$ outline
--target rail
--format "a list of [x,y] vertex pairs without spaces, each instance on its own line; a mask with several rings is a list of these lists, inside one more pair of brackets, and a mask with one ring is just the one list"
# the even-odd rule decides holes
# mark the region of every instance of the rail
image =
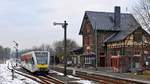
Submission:
[[28,72],[21,70],[22,71],[15,70],[15,73],[17,73],[21,75],[36,81],[37,82],[41,84],[66,84],[64,82],[49,75],[50,74],[43,76],[38,76],[31,74]]
[[[121,84],[119,83],[124,84],[150,84],[150,81],[134,79],[126,78],[127,77],[123,78],[125,77],[119,77],[107,74],[100,74],[92,73],[87,71],[81,70],[77,69],[79,70],[76,70],[76,72],[75,76],[86,79],[95,81],[100,83],[111,84]],[[60,69],[60,67],[56,67],[52,69],[54,69],[54,70],[59,72],[63,72],[62,66]],[[73,72],[74,71],[70,71],[74,69],[69,69],[69,72]]]

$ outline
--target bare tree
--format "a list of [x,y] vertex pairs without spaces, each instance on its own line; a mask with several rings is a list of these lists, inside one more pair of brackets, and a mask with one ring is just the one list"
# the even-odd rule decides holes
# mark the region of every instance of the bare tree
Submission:
[[[56,56],[58,56],[61,61],[63,61],[64,51],[64,41],[57,41],[53,44],[54,48],[55,52],[56,52]],[[67,40],[67,53],[68,51],[67,56],[69,56],[69,51],[80,47],[78,45],[74,40],[68,39]]]
[[39,50],[48,51],[49,51],[51,56],[55,55],[54,54],[54,50],[51,46],[51,45],[46,44],[42,44],[39,48]]
[[143,27],[144,28],[150,32],[150,0],[141,0],[137,2],[136,7],[134,7],[135,16],[136,18]]
[[4,48],[4,47],[0,45],[0,59],[1,57],[0,62],[5,62],[6,59],[10,58],[10,53],[11,49],[9,48]]
[[4,48],[4,55],[6,59],[10,58],[10,54],[11,50],[10,48]]
[[49,51],[52,55],[54,52],[54,51],[52,47],[50,47],[52,46],[47,44],[43,44],[39,46],[34,46],[30,49],[25,49],[21,52],[24,53],[32,51]]

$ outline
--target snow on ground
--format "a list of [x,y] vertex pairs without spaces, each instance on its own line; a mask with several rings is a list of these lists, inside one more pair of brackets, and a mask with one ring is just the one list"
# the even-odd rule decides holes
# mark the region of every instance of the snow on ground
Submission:
[[70,78],[77,79],[81,79],[81,78],[70,75],[66,75]]
[[50,73],[56,73],[58,75],[63,76],[65,74],[52,70],[50,70]]
[[15,77],[13,81],[12,79],[12,75],[11,71],[7,68],[8,64],[10,64],[10,60],[9,60],[5,63],[7,64],[0,64],[0,84],[40,84],[30,79],[15,73]]
[[[73,83],[86,84],[96,84],[92,81],[86,80],[82,80],[82,79],[71,75],[67,75],[67,77],[75,79],[77,79],[77,81],[70,81]],[[50,70],[50,73],[57,73],[55,74],[63,76],[63,73],[52,70]]]
[[79,80],[77,81],[72,81],[80,84],[96,84],[94,82],[87,80]]

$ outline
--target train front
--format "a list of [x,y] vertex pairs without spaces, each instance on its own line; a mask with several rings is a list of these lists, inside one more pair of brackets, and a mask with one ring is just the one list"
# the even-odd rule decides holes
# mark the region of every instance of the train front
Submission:
[[49,71],[49,52],[45,51],[40,51],[38,52],[39,51],[35,52],[36,62],[37,62],[36,67],[38,70],[38,71],[47,72]]

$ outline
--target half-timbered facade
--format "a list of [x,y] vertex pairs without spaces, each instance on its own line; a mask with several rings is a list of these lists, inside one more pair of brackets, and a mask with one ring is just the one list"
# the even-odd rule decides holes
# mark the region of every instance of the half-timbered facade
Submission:
[[102,12],[86,11],[83,19],[79,34],[83,36],[83,48],[84,52],[82,56],[84,57],[85,65],[91,66],[95,66],[96,60],[97,58],[97,65],[100,67],[112,67],[114,71],[119,72],[124,72],[133,70],[139,68],[149,68],[150,66],[150,36],[140,25],[131,14],[125,13],[120,13],[120,7],[115,7],[115,11],[114,13],[108,12]]

